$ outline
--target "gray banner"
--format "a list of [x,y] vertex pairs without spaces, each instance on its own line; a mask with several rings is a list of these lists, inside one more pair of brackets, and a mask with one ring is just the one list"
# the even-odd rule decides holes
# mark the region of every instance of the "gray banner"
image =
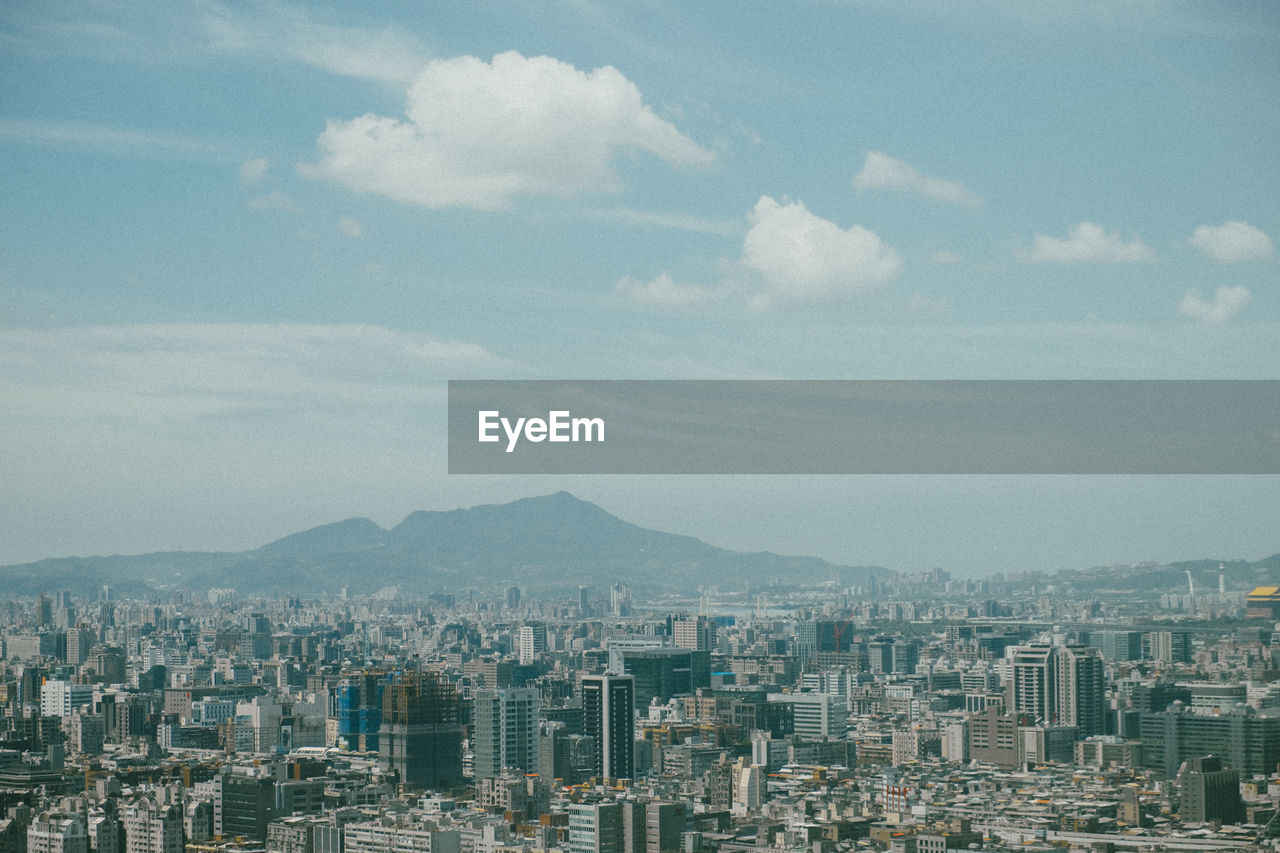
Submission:
[[448,466],[452,474],[1280,474],[1280,380],[1097,381],[591,380],[451,380],[448,395]]

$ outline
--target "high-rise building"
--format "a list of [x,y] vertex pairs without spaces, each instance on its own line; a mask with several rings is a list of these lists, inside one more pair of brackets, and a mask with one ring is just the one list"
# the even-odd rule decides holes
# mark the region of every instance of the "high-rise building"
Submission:
[[1008,651],[1010,666],[1006,706],[1009,713],[1025,715],[1034,720],[1048,722],[1053,719],[1056,700],[1056,683],[1054,667],[1055,647],[1042,644],[1011,647]]
[[1104,664],[1100,651],[1092,646],[1068,645],[1057,649],[1055,665],[1056,691],[1056,712],[1054,722],[1064,726],[1076,726],[1080,738],[1104,733],[1106,708]]
[[1188,758],[1181,767],[1178,778],[1181,800],[1180,817],[1184,823],[1202,823],[1215,820],[1225,824],[1242,822],[1246,814],[1240,792],[1240,774],[1237,770],[1224,767],[1220,758],[1216,756]]
[[845,699],[835,695],[819,693],[768,693],[768,702],[784,703],[791,706],[792,712],[794,734],[807,738],[836,738],[843,737],[847,729],[848,714]]
[[599,803],[574,803],[569,805],[569,841],[568,846],[570,853],[624,853],[623,832],[623,804],[616,802]]
[[462,778],[462,731],[459,700],[455,686],[439,673],[414,671],[398,675],[384,689],[379,751],[382,762],[391,770],[398,771],[403,784],[411,788],[444,787],[454,784]]
[[624,649],[621,653],[624,672],[635,677],[634,697],[637,709],[643,714],[654,699],[664,703],[673,697],[692,694],[698,687],[710,687],[710,657],[707,651],[693,651],[686,648],[653,648],[649,649]]
[[519,633],[519,653],[520,663],[525,664],[533,663],[541,655],[547,651],[547,629],[545,623],[533,623],[521,626]]
[[691,812],[689,804],[685,802],[663,802],[653,801],[646,806],[646,816],[645,853],[665,853],[665,851],[680,850],[681,835],[686,829],[686,825]]
[[714,651],[716,644],[717,627],[715,621],[705,616],[698,616],[691,618],[673,620],[672,627],[674,646],[697,651]]
[[635,680],[632,676],[606,673],[601,675],[587,675],[582,678],[583,734],[594,739],[595,745],[595,757],[593,771],[596,775],[610,780],[634,778],[634,710]]
[[534,688],[481,689],[474,695],[473,720],[474,775],[478,778],[494,778],[507,769],[536,772],[538,767],[539,694]]
[[1280,762],[1280,717],[1255,714],[1249,709],[1220,714],[1191,713],[1186,707],[1174,704],[1173,710],[1155,713],[1145,712],[1141,714],[1140,735],[1143,745],[1142,759],[1144,766],[1161,771],[1168,778],[1175,778],[1181,763],[1190,758],[1216,754],[1224,765],[1238,771],[1242,777],[1273,773]]

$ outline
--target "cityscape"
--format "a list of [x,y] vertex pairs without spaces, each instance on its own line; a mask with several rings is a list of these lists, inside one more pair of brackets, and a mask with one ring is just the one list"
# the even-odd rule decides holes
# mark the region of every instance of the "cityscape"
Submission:
[[2,0],[0,31],[0,853],[1280,853],[1280,3],[1086,0],[503,0]]
[[[232,587],[166,588],[124,597],[109,584],[53,590],[2,602],[0,679],[0,850],[9,853],[711,853],[989,850],[1280,850],[1280,586],[1252,583],[1250,576],[1280,573],[1280,555],[1252,565],[1116,566],[1072,573],[955,579],[946,571],[835,570],[826,580],[799,580],[778,557],[778,573],[728,589],[672,577],[665,587],[627,583],[459,585],[426,593],[359,589],[354,566],[351,587],[244,594]],[[550,533],[592,555],[590,537],[573,521],[577,500],[563,493],[532,501],[561,511],[542,516]],[[1185,580],[1176,588],[1122,589],[1153,574]]]

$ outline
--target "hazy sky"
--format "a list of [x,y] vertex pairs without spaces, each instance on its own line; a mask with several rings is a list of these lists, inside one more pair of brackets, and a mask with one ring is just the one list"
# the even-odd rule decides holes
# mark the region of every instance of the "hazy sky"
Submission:
[[501,478],[445,476],[443,381],[449,378],[1280,378],[1280,7],[1274,3],[764,2],[333,3],[11,0],[0,12],[0,563],[74,554],[251,548],[293,531],[359,514],[389,526],[416,509],[445,509],[567,489],[629,520],[737,548],[817,554],[841,562],[974,573],[1200,557],[1260,557],[1280,550],[1280,484],[1275,477],[758,477]]

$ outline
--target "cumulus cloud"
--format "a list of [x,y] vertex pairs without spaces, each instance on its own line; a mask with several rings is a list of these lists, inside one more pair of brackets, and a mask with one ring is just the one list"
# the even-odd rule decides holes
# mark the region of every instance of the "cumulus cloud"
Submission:
[[1220,226],[1203,225],[1196,228],[1188,242],[1195,248],[1220,263],[1229,263],[1272,258],[1275,252],[1271,238],[1258,228],[1241,221],[1229,221]]
[[270,166],[270,161],[266,158],[256,158],[245,161],[241,164],[240,171],[240,177],[241,181],[247,184],[256,183],[262,180],[266,175]]
[[878,151],[868,151],[862,167],[852,181],[857,190],[883,189],[913,192],[935,201],[958,206],[977,207],[982,204],[982,198],[961,183],[928,175],[905,162]]
[[1156,255],[1138,236],[1132,234],[1127,240],[1116,231],[1107,231],[1101,226],[1088,222],[1081,222],[1070,229],[1065,240],[1042,234],[1036,235],[1031,249],[1019,252],[1019,256],[1027,261],[1059,263],[1129,262],[1155,261]]
[[648,281],[625,277],[615,284],[614,292],[639,304],[684,307],[734,299],[743,300],[748,307],[756,310],[835,302],[870,293],[889,285],[899,274],[903,263],[896,251],[873,232],[855,224],[846,229],[812,213],[801,202],[781,202],[764,195],[748,215],[750,225],[738,260],[721,262],[725,272],[715,286],[682,284],[665,272]]
[[571,196],[618,189],[620,181],[612,165],[619,153],[643,150],[674,166],[710,164],[713,156],[647,107],[637,86],[609,65],[586,73],[553,58],[506,52],[487,62],[472,56],[430,62],[409,87],[405,119],[368,114],[348,121],[330,121],[318,139],[319,161],[301,167],[304,175],[334,181],[354,191],[381,195],[400,202],[433,208],[464,207],[488,210],[508,208],[519,195]]
[[750,298],[751,307],[760,308],[797,304],[830,302],[871,292],[888,285],[901,272],[902,262],[896,251],[873,232],[855,224],[845,229],[810,212],[799,202],[781,204],[766,195],[759,200],[749,217],[752,225],[744,240],[741,265],[759,274],[764,286]]
[[1251,298],[1251,292],[1244,286],[1218,286],[1212,299],[1204,299],[1197,290],[1193,289],[1184,296],[1178,311],[1183,315],[1204,323],[1216,324],[1226,322],[1236,315]]
[[363,237],[363,225],[359,220],[349,217],[341,217],[338,221],[338,230],[344,236],[349,238],[356,239]]

